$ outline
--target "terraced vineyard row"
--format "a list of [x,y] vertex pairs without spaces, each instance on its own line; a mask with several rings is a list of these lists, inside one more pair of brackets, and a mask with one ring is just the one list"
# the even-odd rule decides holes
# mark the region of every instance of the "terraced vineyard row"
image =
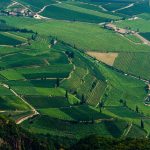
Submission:
[[[149,63],[150,65],[150,58],[149,60],[150,54],[150,53],[120,53],[116,60],[115,59],[114,67],[115,67],[127,73],[136,75],[137,76],[142,77],[146,79],[150,79],[150,71],[149,73],[150,68]],[[138,70],[142,70],[141,72]]]
[[99,104],[100,100],[104,93],[106,87],[106,83],[102,82],[103,81],[98,81],[95,86],[91,93],[89,93],[87,97],[88,97],[87,100],[88,104],[95,106],[97,106]]

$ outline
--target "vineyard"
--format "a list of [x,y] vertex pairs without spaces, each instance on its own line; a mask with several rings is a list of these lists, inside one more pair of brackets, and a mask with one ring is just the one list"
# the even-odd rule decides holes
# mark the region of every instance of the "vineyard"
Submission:
[[[149,65],[150,61],[149,56],[150,58],[150,53],[120,53],[114,64],[114,68],[115,67],[127,73],[136,75],[137,77],[141,77],[146,79],[150,79],[150,74],[148,70],[150,69]],[[139,70],[142,70],[142,72],[139,72]]]
[[[92,135],[96,135],[106,137],[123,140],[127,138],[144,138],[148,140],[150,136],[150,121],[149,96],[150,90],[149,86],[150,76],[150,11],[147,0],[100,0],[96,1],[88,0],[81,0],[73,1],[67,0],[63,1],[49,0],[16,0],[14,1],[0,0],[0,127],[1,125],[1,115],[8,120],[13,123],[12,128],[17,124],[17,128],[25,132],[29,131],[42,140],[48,142],[53,140],[55,146],[59,149],[69,150],[71,146],[77,143],[82,138],[86,138]],[[21,142],[20,135],[13,132],[14,136]],[[0,150],[3,142],[0,134]],[[34,139],[31,135],[32,142],[35,146]],[[37,147],[33,149],[42,149],[42,147]],[[68,142],[65,146],[61,146],[67,141]],[[10,122],[6,120],[6,125]],[[4,132],[0,128],[0,133]],[[85,141],[89,144],[89,140]],[[87,147],[84,149],[91,149]],[[13,135],[10,141],[12,141]],[[21,149],[14,141],[17,146]]]

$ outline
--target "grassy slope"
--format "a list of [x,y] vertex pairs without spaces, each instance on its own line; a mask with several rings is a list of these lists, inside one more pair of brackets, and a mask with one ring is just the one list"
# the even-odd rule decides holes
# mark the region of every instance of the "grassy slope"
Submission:
[[56,2],[52,0],[37,0],[39,1],[35,0],[30,1],[32,0],[16,0],[19,2],[25,5],[26,6],[27,6],[31,9],[35,11],[39,11],[41,9],[46,5],[52,4]]
[[101,65],[100,66],[100,70],[103,72],[105,76],[108,80],[109,87],[108,90],[108,96],[103,98],[106,102],[106,105],[109,106],[119,106],[121,105],[119,101],[121,99],[126,100],[127,102],[127,106],[132,109],[135,110],[136,105],[139,106],[139,110],[143,112],[147,115],[149,114],[149,108],[146,106],[145,106],[143,102],[146,95],[146,93],[144,89],[145,85],[142,81],[139,81],[130,77],[125,77],[125,76],[115,72],[115,71],[108,69]]
[[47,17],[58,19],[67,20],[72,20],[89,22],[93,22],[97,23],[101,22],[110,21],[111,19],[114,20],[120,19],[120,17],[116,16],[112,14],[112,15],[107,13],[101,12],[96,11],[84,8],[69,4],[64,3],[60,3],[62,4],[52,5],[46,8],[42,14],[43,15]]
[[[144,47],[138,47],[121,38],[121,37],[109,31],[106,31],[96,25],[89,25],[82,23],[71,23],[54,21],[48,22],[38,21],[30,19],[26,19],[18,18],[23,21],[17,25],[15,21],[19,19],[14,18],[12,19],[6,20],[10,23],[15,24],[20,27],[24,24],[30,29],[36,30],[42,34],[47,35],[51,34],[59,37],[57,38],[64,39],[70,43],[75,44],[81,48],[98,50],[100,46],[104,50],[108,50],[112,51],[120,49],[125,51],[132,50],[140,50]],[[120,106],[119,99],[121,98],[127,100],[127,105],[133,109],[135,108],[136,104],[139,106],[140,111],[142,111],[146,114],[150,113],[149,112],[148,108],[143,105],[143,98],[145,97],[144,86],[145,86],[142,82],[120,75],[117,73],[104,67],[105,66],[100,65],[100,70],[108,80],[109,85],[108,90],[109,90],[107,98],[104,98],[107,106]],[[123,132],[123,131],[127,123],[121,123],[121,121],[109,123],[110,124],[104,123],[90,125],[84,126],[86,125],[74,125],[71,127],[67,124],[59,120],[55,121],[48,116],[42,116],[36,120],[33,124],[29,125],[28,121],[25,124],[30,127],[31,130],[35,132],[42,132],[55,134],[72,136],[76,133],[76,137],[82,137],[88,134],[95,133],[95,132],[102,135],[108,135],[116,137],[120,136]],[[43,99],[48,102],[42,107],[47,107],[49,103],[51,105],[55,103],[54,107],[58,106],[56,102],[57,99],[52,99],[55,101],[52,103],[49,102],[49,98],[42,97],[34,98],[42,102]],[[61,98],[58,101],[60,107],[63,106],[69,106],[67,102],[60,103]],[[28,102],[33,101],[33,103],[37,103],[31,96]],[[38,88],[38,92],[45,93],[46,89],[42,90]],[[108,40],[105,40],[108,36],[110,37],[109,41],[112,41],[108,46]],[[45,27],[49,28],[49,32],[45,31]],[[82,40],[78,37],[82,37],[86,37],[87,38]],[[119,46],[118,41],[122,42]],[[68,112],[65,111],[66,114],[69,114],[69,110]],[[90,31],[92,32],[91,34],[86,31]],[[124,43],[124,47],[122,47],[122,43]],[[46,129],[38,129],[42,127]],[[57,130],[53,129],[57,126]],[[63,129],[67,132],[62,132]],[[40,110],[44,113],[46,111]],[[60,112],[58,110],[58,117]],[[96,41],[94,38],[92,37],[96,37]],[[19,86],[18,89],[22,89]],[[59,122],[61,125],[58,126]],[[124,127],[119,127],[122,125]],[[119,113],[116,114],[119,116]],[[49,122],[46,121],[49,120]],[[113,48],[112,46],[113,43]],[[69,116],[64,116],[67,117]]]
[[150,32],[149,23],[150,25],[150,20],[140,19],[136,19],[138,20],[126,20],[119,22],[118,22],[115,24],[119,27],[124,27],[122,28],[128,27],[132,28],[130,29],[133,30],[137,31],[138,28],[139,32]]
[[30,129],[32,132],[37,133],[49,133],[53,135],[66,136],[72,138],[70,137],[80,138],[84,137],[88,135],[95,134],[95,133],[102,136],[119,137],[120,137],[126,127],[126,122],[118,120],[118,121],[107,122],[103,122],[94,124],[83,124],[85,123],[77,124],[70,124],[70,123],[55,119],[53,119],[45,115],[46,116],[42,116],[34,120],[32,124],[29,123],[29,121],[25,121],[22,125],[23,125],[23,127]]
[[[0,17],[2,19],[6,19],[9,25],[10,23],[15,26],[22,27],[22,25],[23,25],[29,29],[33,29],[33,30],[45,35],[52,35],[57,37],[60,39],[62,39],[68,43],[73,44],[71,45],[76,45],[76,47],[88,50],[107,51],[148,51],[149,47],[145,45],[137,45],[125,39],[119,35],[114,33],[111,31],[105,30],[99,26],[97,25],[93,25],[82,23],[72,23],[60,21],[46,21],[44,22],[31,19],[19,18],[20,25],[15,23],[18,18],[14,17],[12,19],[8,17]],[[48,32],[45,28],[49,29]],[[86,38],[81,38],[84,37]]]
[[4,33],[0,33],[0,45],[17,45],[22,43],[21,39],[18,39],[8,35]]
[[124,71],[125,72],[131,73],[137,75],[135,76],[140,76],[147,79],[150,79],[150,68],[149,63],[150,65],[150,58],[149,60],[150,54],[150,53],[120,53],[116,60],[115,59],[114,67],[118,68],[119,69]]

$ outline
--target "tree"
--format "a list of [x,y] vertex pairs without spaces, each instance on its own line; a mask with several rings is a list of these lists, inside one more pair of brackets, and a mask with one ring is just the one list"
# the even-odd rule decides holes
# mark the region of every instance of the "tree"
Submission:
[[137,114],[139,111],[139,109],[137,105],[136,106],[136,110]]
[[121,105],[123,103],[123,99],[121,99],[119,101]]
[[102,108],[104,105],[105,104],[101,101],[99,104],[100,112],[102,112]]
[[142,119],[141,120],[141,128],[144,129],[144,123]]
[[58,77],[56,81],[56,86],[59,87],[60,82]]
[[123,102],[123,106],[126,107],[127,105],[127,103],[125,99]]
[[81,99],[81,104],[84,104],[85,102],[85,98],[83,93]]
[[68,101],[68,91],[66,90],[65,96]]

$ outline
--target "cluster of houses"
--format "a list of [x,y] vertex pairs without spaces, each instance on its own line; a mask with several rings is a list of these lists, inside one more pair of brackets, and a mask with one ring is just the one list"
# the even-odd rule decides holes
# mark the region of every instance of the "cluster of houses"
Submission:
[[109,24],[105,24],[104,27],[107,29],[112,30],[118,33],[123,34],[134,34],[135,32],[130,30],[116,27],[117,26],[111,23],[107,23]]
[[8,9],[0,11],[0,14],[8,16],[24,16],[33,17],[35,14],[28,9],[24,8],[15,8],[11,9]]

